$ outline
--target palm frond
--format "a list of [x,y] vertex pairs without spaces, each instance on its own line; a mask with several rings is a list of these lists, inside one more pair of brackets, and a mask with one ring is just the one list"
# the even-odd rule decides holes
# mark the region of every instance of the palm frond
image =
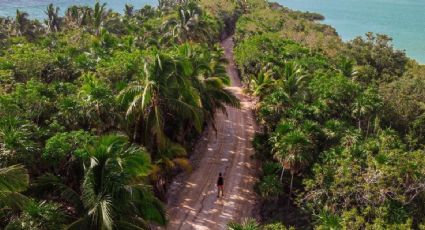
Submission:
[[45,175],[38,177],[35,184],[31,186],[40,187],[51,186],[59,192],[61,197],[65,200],[71,204],[78,210],[82,211],[84,208],[83,204],[78,193],[70,187],[63,183],[62,182],[59,178],[51,174],[45,174]]
[[24,166],[20,165],[15,165],[7,167],[3,168],[0,168],[0,193],[9,192],[21,192],[26,190],[28,186],[29,182],[29,176],[27,171]]

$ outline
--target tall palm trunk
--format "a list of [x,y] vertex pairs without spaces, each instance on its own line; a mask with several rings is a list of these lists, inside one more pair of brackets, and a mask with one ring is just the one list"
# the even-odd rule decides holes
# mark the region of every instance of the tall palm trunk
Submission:
[[366,139],[367,139],[369,135],[370,125],[371,116],[370,115],[367,121],[366,137]]
[[282,169],[281,173],[280,178],[281,183],[283,178],[285,168],[282,168]]
[[358,128],[360,132],[361,130],[361,120],[359,117],[358,122]]
[[135,142],[138,140],[139,128],[140,127],[142,122],[141,115],[139,115],[136,120],[134,128],[133,139],[132,141]]
[[289,207],[291,198],[292,193],[293,185],[294,172],[292,170],[291,172],[291,176],[290,189],[288,197],[288,204],[287,204]]

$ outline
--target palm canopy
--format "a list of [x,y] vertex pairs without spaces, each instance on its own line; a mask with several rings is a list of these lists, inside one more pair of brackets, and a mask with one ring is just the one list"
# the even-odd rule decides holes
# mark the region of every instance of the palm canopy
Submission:
[[16,10],[15,23],[15,28],[17,35],[21,35],[26,31],[28,27],[30,22],[28,18],[29,14],[27,12],[23,12],[18,9]]
[[165,31],[169,31],[165,34],[174,37],[178,42],[183,43],[189,40],[205,41],[210,42],[213,40],[213,35],[217,33],[216,29],[214,25],[215,22],[208,17],[208,16],[204,14],[198,4],[194,1],[188,1],[178,5],[177,12],[177,16],[170,19],[164,23],[163,28]]
[[281,76],[278,82],[281,88],[286,94],[289,99],[292,99],[300,90],[303,86],[304,83],[307,79],[307,75],[304,74],[302,69],[297,63],[293,62],[286,62],[280,74]]
[[64,18],[66,23],[71,27],[75,27],[90,26],[96,36],[99,36],[103,27],[104,23],[111,11],[106,8],[106,3],[101,3],[97,0],[93,8],[86,6],[72,6],[66,10],[65,16]]
[[154,196],[149,187],[144,184],[143,181],[150,171],[151,167],[149,155],[145,150],[140,147],[129,144],[127,138],[121,135],[114,134],[102,137],[95,143],[87,147],[87,156],[84,162],[84,177],[81,187],[82,194],[81,200],[85,210],[85,215],[70,225],[67,229],[144,229],[150,220],[161,224],[165,224],[165,219],[164,210],[160,202]]
[[27,170],[21,165],[14,165],[8,167],[0,168],[0,212],[6,208],[22,208],[27,200],[25,196],[19,193],[26,190],[28,186],[29,182],[29,176]]
[[95,30],[95,34],[98,35],[100,34],[101,27],[103,26],[103,23],[108,13],[106,10],[106,3],[101,4],[99,3],[101,2],[97,1],[94,7],[93,12],[93,16],[92,23],[94,27]]
[[[202,118],[199,109],[199,96],[182,73],[177,72],[181,70],[188,72],[192,71],[189,63],[164,53],[159,52],[154,54],[152,60],[146,60],[144,66],[144,70],[135,81],[131,82],[119,95],[120,100],[127,108],[126,117],[134,116],[138,120],[143,122],[145,138],[152,134],[155,138],[156,144],[161,147],[164,147],[166,137],[164,133],[165,112],[172,110],[178,111],[177,115],[192,117],[197,128],[200,129]],[[143,140],[144,144],[149,141]]]
[[134,6],[130,4],[125,4],[124,13],[125,17],[129,17],[128,18],[133,16],[134,12]]
[[[170,52],[156,51],[149,57],[145,59],[144,71],[119,94],[119,101],[127,108],[126,116],[137,120],[136,125],[144,128],[142,142],[146,144],[155,144],[160,149],[165,148],[167,141],[172,135],[165,135],[165,127],[174,127],[178,129],[182,127],[193,128],[200,132],[204,122],[211,119],[215,110],[219,108],[224,109],[225,104],[238,106],[238,99],[223,87],[230,81],[225,73],[222,61],[219,57],[209,56],[205,48],[193,48],[185,44]],[[133,138],[136,139],[139,127],[135,127],[135,134]],[[151,134],[156,138],[152,141]],[[167,133],[174,134],[171,130]]]
[[[272,145],[272,149],[274,156],[281,164],[284,169],[288,169],[291,174],[291,178],[289,194],[288,205],[292,193],[293,183],[294,174],[298,173],[306,167],[312,161],[311,146],[311,142],[309,137],[306,133],[301,130],[295,128],[294,124],[290,122],[285,122],[278,126],[270,139]],[[283,169],[282,172],[281,179],[283,175]]]
[[53,4],[49,4],[45,12],[47,18],[45,21],[46,24],[48,28],[49,32],[55,32],[59,31],[60,27],[60,22],[61,20],[59,16],[59,7],[54,8]]
[[212,48],[215,52],[211,52],[208,50],[201,47],[193,47],[187,44],[180,46],[179,51],[180,55],[185,56],[192,65],[194,70],[190,78],[193,85],[199,92],[201,99],[202,106],[205,111],[204,116],[212,119],[212,116],[218,108],[225,112],[225,105],[236,107],[240,106],[239,101],[232,93],[224,88],[230,84],[230,79],[225,68],[227,62],[221,49],[216,47]]
[[303,169],[311,160],[312,156],[309,150],[311,149],[311,142],[309,139],[308,135],[301,131],[293,128],[295,127],[290,122],[286,122],[279,125],[270,140],[271,140],[273,147],[273,152],[276,159],[279,160],[284,168],[291,170],[292,173],[296,173]]

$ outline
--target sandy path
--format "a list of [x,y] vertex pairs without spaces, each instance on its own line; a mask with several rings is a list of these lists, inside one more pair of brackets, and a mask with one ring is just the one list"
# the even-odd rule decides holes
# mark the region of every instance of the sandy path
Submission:
[[[167,207],[169,218],[167,229],[173,230],[182,229],[225,229],[229,221],[242,219],[253,215],[256,198],[253,188],[255,182],[256,164],[251,158],[254,153],[251,143],[255,129],[255,122],[252,111],[252,103],[249,97],[243,95],[240,81],[233,60],[233,41],[231,37],[222,42],[226,57],[230,63],[226,69],[232,80],[232,87],[228,87],[241,101],[241,109],[227,107],[227,116],[220,112],[216,116],[217,135],[212,129],[208,129],[195,148],[194,156],[199,158],[195,169],[181,182],[176,181],[170,186]],[[224,192],[224,198],[217,198],[216,183],[219,171],[223,173],[225,181]]]

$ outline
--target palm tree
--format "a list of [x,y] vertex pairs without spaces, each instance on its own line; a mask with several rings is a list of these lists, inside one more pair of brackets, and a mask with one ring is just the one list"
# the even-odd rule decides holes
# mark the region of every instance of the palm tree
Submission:
[[0,168],[0,213],[8,208],[23,208],[29,198],[19,193],[26,190],[28,186],[29,182],[29,176],[27,170],[21,165],[14,165],[12,166]]
[[84,6],[72,6],[66,10],[65,17],[65,22],[71,27],[79,27],[86,26],[90,24],[92,20],[92,10],[90,7]]
[[[190,62],[179,59],[164,53],[158,53],[154,55],[154,60],[146,61],[143,72],[136,81],[129,84],[127,88],[122,91],[119,96],[120,100],[127,108],[126,116],[136,119],[136,125],[133,137],[136,141],[139,131],[139,126],[144,126],[144,137],[142,142],[146,143],[151,146],[154,144],[160,149],[164,148],[167,140],[168,139],[164,133],[165,111],[175,111],[174,124],[182,119],[192,119],[195,127],[200,131],[203,121],[199,94],[192,85],[189,78],[186,75],[192,72],[192,67]],[[152,136],[154,137],[152,143]]]
[[178,42],[183,43],[189,40],[197,39],[199,40],[203,39],[209,41],[211,40],[211,36],[214,31],[210,31],[211,27],[204,18],[201,9],[195,2],[191,1],[190,2],[178,5],[178,18],[172,18],[165,23],[163,27],[164,30],[169,30],[168,34],[175,38]]
[[49,5],[46,10],[45,13],[47,16],[47,20],[45,20],[46,25],[47,25],[49,32],[56,32],[60,30],[60,22],[59,11],[59,7],[54,8],[53,4],[49,4]]
[[310,152],[311,146],[310,148],[311,143],[307,135],[301,131],[297,130],[278,129],[274,135],[271,139],[273,144],[273,152],[276,159],[281,163],[283,168],[289,170],[291,174],[291,178],[289,195],[288,204],[292,193],[293,186],[293,182],[294,174],[299,173],[303,169],[310,163],[312,156]]
[[[234,107],[240,107],[239,100],[229,91],[225,87],[231,84],[225,68],[227,61],[224,57],[222,50],[213,50],[216,52],[211,52],[211,49],[207,49],[203,48],[199,49],[193,48],[187,44],[185,44],[180,47],[179,52],[181,55],[187,57],[193,66],[193,72],[190,78],[193,85],[199,92],[201,100],[202,108],[204,111],[205,120],[213,122],[215,112],[219,109],[226,113],[226,105]],[[214,126],[214,122],[210,124]]]
[[281,150],[280,140],[282,137],[284,135],[295,129],[293,122],[291,122],[281,121],[276,127],[269,140],[271,143],[275,148],[272,149],[274,154],[275,154],[274,156],[279,162],[282,165],[282,169],[280,177],[280,181],[282,181],[285,169],[284,165],[285,165],[284,159],[283,156],[276,155],[276,153],[280,150]]
[[382,105],[381,99],[376,91],[373,87],[369,87],[359,95],[356,98],[353,103],[352,116],[357,120],[358,126],[359,131],[362,131],[362,120],[366,119],[367,126],[366,129],[366,138],[368,135],[370,126],[370,122],[372,118]]
[[[184,143],[187,132],[195,130],[200,133],[205,121],[213,121],[214,112],[218,109],[226,110],[224,105],[239,106],[239,102],[235,96],[224,88],[230,82],[224,67],[224,61],[212,52],[206,49],[193,49],[186,44],[179,47],[176,53],[166,53],[160,52],[155,55],[153,60],[145,60],[144,72],[134,81],[129,84],[119,95],[119,101],[127,108],[126,117],[135,121],[135,126],[133,130],[132,141],[140,141],[155,150],[155,162],[159,167],[155,170],[154,181],[161,183],[163,174],[176,167],[189,169],[185,155],[186,151],[179,145],[172,142]],[[157,188],[161,190],[159,184]]]
[[94,8],[93,15],[93,25],[95,30],[95,34],[100,36],[100,32],[103,25],[103,23],[108,13],[105,11],[106,3],[101,4],[97,1]]
[[344,76],[349,77],[355,77],[358,73],[355,68],[354,61],[345,57],[342,57],[339,64],[339,70]]
[[253,89],[253,94],[254,96],[258,96],[269,95],[271,89],[275,82],[270,73],[261,71],[255,79],[254,77],[251,81],[250,87]]
[[28,18],[28,13],[24,12],[22,12],[18,9],[17,8],[15,19],[15,30],[17,35],[22,35],[26,33],[28,29],[30,22]]
[[293,99],[293,98],[300,90],[307,79],[307,75],[304,74],[302,68],[297,64],[293,62],[287,62],[284,67],[279,80],[278,83],[280,87],[285,93],[287,95],[288,99]]
[[129,144],[127,138],[121,135],[112,134],[114,135],[103,136],[97,141],[93,145],[87,146],[87,158],[84,162],[84,178],[81,185],[81,201],[84,207],[85,214],[77,220],[67,227],[70,229],[142,229],[147,227],[150,220],[160,224],[165,224],[165,220],[164,209],[160,202],[154,196],[149,187],[145,185],[143,179],[149,174],[151,165],[148,153],[140,147]]
[[142,21],[146,21],[146,20],[154,17],[158,15],[158,11],[153,7],[149,5],[146,5],[146,6],[136,11],[134,14],[138,19]]
[[133,16],[134,12],[134,6],[130,4],[129,6],[129,4],[125,4],[125,8],[124,11],[125,17],[129,18]]
[[65,17],[65,22],[66,22],[68,26],[75,26],[79,25],[80,17],[79,8],[76,6],[72,6],[66,10]]

